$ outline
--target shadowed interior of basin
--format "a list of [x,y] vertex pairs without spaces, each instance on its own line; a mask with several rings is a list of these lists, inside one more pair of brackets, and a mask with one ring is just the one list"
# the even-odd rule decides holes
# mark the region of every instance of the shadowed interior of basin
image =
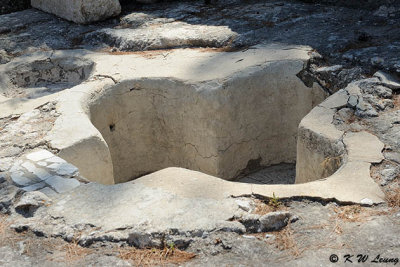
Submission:
[[125,182],[167,167],[181,167],[198,171],[228,180],[236,180],[249,183],[294,183],[296,156],[296,139],[298,126],[301,120],[311,109],[325,98],[324,92],[319,88],[309,88],[295,75],[287,72],[291,70],[285,62],[278,62],[268,70],[264,68],[247,75],[238,75],[221,83],[211,83],[207,86],[188,83],[168,78],[141,79],[122,82],[98,95],[89,106],[92,123],[100,132],[107,143],[111,156],[115,183]]

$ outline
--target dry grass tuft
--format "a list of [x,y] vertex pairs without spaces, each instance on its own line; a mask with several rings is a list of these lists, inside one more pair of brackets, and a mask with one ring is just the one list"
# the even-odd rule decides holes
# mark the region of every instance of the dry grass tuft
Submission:
[[385,211],[383,211],[375,210],[359,206],[360,205],[348,205],[350,206],[346,206],[336,207],[334,209],[335,214],[336,212],[336,218],[342,221],[349,222],[363,222],[368,220],[372,216],[386,215],[389,213]]
[[7,216],[3,214],[0,214],[0,245],[3,241],[7,241],[9,239],[9,235],[10,231],[9,230],[12,223],[8,221],[7,220]]
[[146,249],[138,249],[134,247],[130,247],[126,248],[119,249],[119,257],[124,260],[132,261],[136,266],[149,266],[171,264],[180,264],[188,261],[192,259],[197,256],[195,254],[179,250],[173,247],[166,247],[163,249],[152,248]]
[[382,211],[370,209],[356,205],[346,206],[336,207],[333,209],[336,214],[334,218],[335,224],[332,231],[338,234],[343,234],[342,223],[345,222],[349,222],[353,223],[358,222],[363,222],[367,221],[373,216],[385,215],[390,214],[386,211]]
[[394,110],[399,110],[400,108],[400,93],[399,95],[395,95],[393,96],[394,106]]
[[0,240],[5,236],[6,232],[6,229],[7,231],[9,225],[10,225],[6,220],[6,216],[1,214],[0,215]]
[[276,248],[277,248],[282,251],[284,250],[288,250],[292,256],[296,258],[300,256],[301,255],[303,251],[300,251],[295,240],[295,236],[293,230],[291,229],[290,222],[285,229],[275,233],[275,240]]
[[75,240],[74,242],[68,243],[62,246],[60,250],[63,251],[65,251],[65,260],[66,262],[70,262],[78,260],[83,258],[88,255],[93,253],[93,250],[91,249],[80,246]]
[[393,208],[397,208],[400,207],[400,188],[396,188],[391,192],[387,192],[386,195],[386,200],[389,206]]

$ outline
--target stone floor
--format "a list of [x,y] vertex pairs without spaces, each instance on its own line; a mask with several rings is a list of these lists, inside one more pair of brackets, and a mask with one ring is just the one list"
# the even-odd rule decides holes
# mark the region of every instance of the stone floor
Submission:
[[244,176],[246,177],[239,178],[236,182],[244,183],[263,184],[294,184],[295,182],[296,168],[295,164],[289,164],[284,163],[276,165],[270,166],[251,174]]

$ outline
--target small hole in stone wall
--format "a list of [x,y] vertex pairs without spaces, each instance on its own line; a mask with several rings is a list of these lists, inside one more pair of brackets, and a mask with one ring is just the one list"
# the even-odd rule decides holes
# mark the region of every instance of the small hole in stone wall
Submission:
[[115,124],[111,124],[110,123],[109,128],[111,132],[115,131]]

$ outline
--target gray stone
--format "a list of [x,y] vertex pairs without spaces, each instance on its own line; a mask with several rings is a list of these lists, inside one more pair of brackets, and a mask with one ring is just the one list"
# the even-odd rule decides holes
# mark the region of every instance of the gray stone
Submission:
[[393,100],[389,99],[382,99],[384,100],[380,100],[377,104],[376,102],[376,107],[380,109],[381,110],[385,110],[387,108],[392,108],[394,107],[394,103]]
[[45,170],[41,168],[36,168],[32,173],[40,179],[43,180],[49,179],[47,178],[51,177],[51,174]]
[[134,233],[129,234],[128,243],[133,245],[138,248],[156,247],[160,247],[161,245],[162,244],[160,239],[157,239],[155,238],[150,234],[138,232],[134,232]]
[[371,104],[368,103],[362,99],[359,99],[359,101],[357,105],[356,106],[356,110],[355,114],[360,117],[377,117],[378,115],[377,111],[373,108]]
[[400,164],[400,153],[396,152],[384,152],[384,155],[387,160],[390,160]]
[[34,215],[33,214],[38,208],[42,206],[51,204],[51,199],[49,198],[44,194],[40,192],[36,191],[32,192],[26,192],[15,205],[15,210],[19,212],[25,213],[30,216]]
[[1,247],[0,248],[0,265],[3,266],[11,266],[26,267],[30,267],[34,265],[33,260],[31,260],[28,256],[24,255],[22,255],[16,251],[16,250],[11,247],[7,246],[3,246]]
[[355,108],[357,106],[359,99],[358,101],[358,96],[352,95],[351,95],[348,100],[348,104],[351,108]]
[[59,176],[53,176],[49,178],[45,181],[49,186],[51,186],[56,192],[60,193],[64,193],[69,191],[79,186],[80,184],[78,180],[74,179],[63,178]]
[[20,186],[28,186],[33,184],[37,182],[38,181],[36,181],[25,176],[24,177],[24,172],[20,171],[17,171],[10,174],[11,178],[14,183]]
[[380,97],[387,98],[391,98],[392,96],[392,91],[391,89],[381,85],[377,85],[374,84],[370,85],[365,88],[364,87],[364,92],[369,93],[371,93],[379,96]]
[[250,202],[248,201],[238,199],[238,200],[235,201],[239,207],[240,208],[245,211],[250,212],[252,210],[252,206]]
[[72,0],[68,1],[48,0],[31,0],[32,6],[46,12],[54,14],[62,18],[78,23],[89,23],[106,19],[110,17],[117,16],[121,12],[121,8],[120,4],[118,0]]
[[45,187],[39,190],[39,192],[41,192],[50,197],[57,195],[58,193],[53,190],[52,189],[48,187]]
[[400,89],[400,82],[399,82],[394,78],[390,75],[382,71],[379,71],[375,73],[374,76],[378,78],[382,84],[392,89],[396,89],[394,90]]
[[1,49],[0,50],[0,64],[5,64],[9,62],[10,62],[12,57],[8,55],[8,54],[5,50]]
[[0,188],[0,213],[9,213],[11,210],[11,206],[17,195],[19,194],[20,190],[20,189],[14,186],[8,186]]
[[399,175],[399,171],[397,168],[389,166],[388,166],[382,170],[381,171],[380,173],[383,180],[381,183],[383,185],[385,185],[392,181]]
[[260,224],[262,231],[276,231],[281,229],[286,226],[289,221],[290,217],[292,216],[291,213],[284,211],[281,211],[277,212],[272,212],[265,215],[259,218]]
[[361,205],[367,206],[371,206],[373,205],[373,201],[372,200],[368,198],[365,198],[360,201]]
[[59,175],[64,176],[73,176],[78,173],[78,168],[77,168],[71,164],[65,162],[63,163],[54,163],[48,166],[48,168],[55,172]]
[[24,187],[21,189],[28,192],[32,191],[36,191],[43,188],[48,185],[44,182],[40,182],[40,183],[33,184],[29,186]]
[[6,181],[6,177],[4,173],[0,173],[0,184],[5,182]]

